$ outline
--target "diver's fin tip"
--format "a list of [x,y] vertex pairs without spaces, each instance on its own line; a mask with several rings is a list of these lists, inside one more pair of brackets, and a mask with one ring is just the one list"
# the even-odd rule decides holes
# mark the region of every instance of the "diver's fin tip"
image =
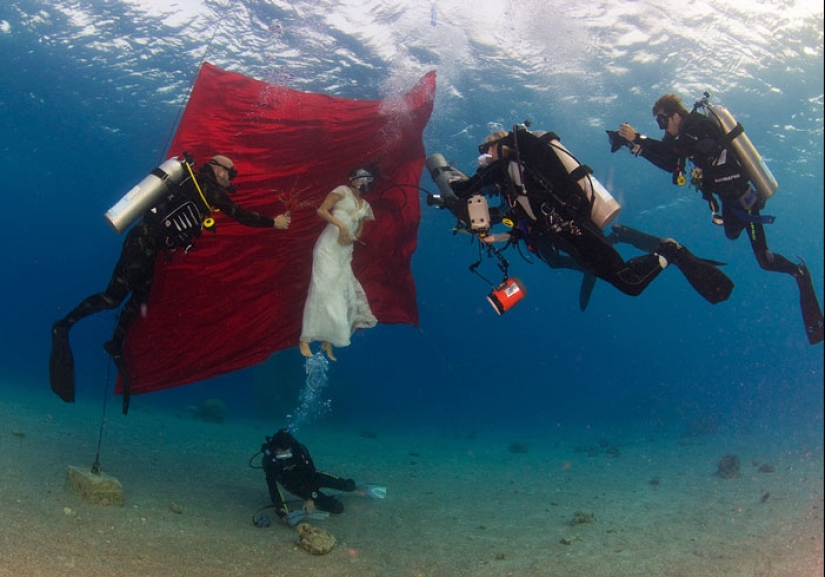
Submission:
[[387,491],[387,487],[382,485],[366,484],[357,487],[358,494],[364,497],[375,499],[385,499]]
[[586,272],[583,276],[579,296],[579,306],[581,311],[584,312],[588,307],[597,278],[595,275]]
[[694,289],[706,300],[712,304],[717,304],[728,299],[734,287],[732,280],[716,266],[692,254],[688,249],[680,247],[678,259],[673,263],[682,273]]
[[798,273],[794,275],[799,290],[800,306],[807,337],[810,345],[815,345],[821,342],[825,339],[823,332],[823,315],[810,273],[804,261],[801,257],[797,256],[800,262]]
[[60,397],[64,402],[71,403],[75,402],[75,376],[73,356],[68,337],[69,326],[65,322],[57,321],[52,328],[52,348],[50,356],[50,383],[52,391]]

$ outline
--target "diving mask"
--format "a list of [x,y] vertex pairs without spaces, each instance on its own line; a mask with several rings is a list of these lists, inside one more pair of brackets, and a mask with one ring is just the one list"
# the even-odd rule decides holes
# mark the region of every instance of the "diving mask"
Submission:
[[374,186],[374,178],[372,173],[364,169],[360,169],[352,173],[350,183],[362,193],[371,190]]

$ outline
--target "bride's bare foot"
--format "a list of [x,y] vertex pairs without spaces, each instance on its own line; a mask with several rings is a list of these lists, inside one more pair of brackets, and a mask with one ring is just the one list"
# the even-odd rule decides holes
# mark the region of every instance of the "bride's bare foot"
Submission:
[[299,341],[299,349],[301,353],[303,356],[308,358],[313,356],[313,354],[310,348],[309,343],[303,341]]
[[326,341],[322,343],[321,348],[326,354],[329,360],[333,361],[337,361],[337,359],[333,352],[333,347],[330,342]]

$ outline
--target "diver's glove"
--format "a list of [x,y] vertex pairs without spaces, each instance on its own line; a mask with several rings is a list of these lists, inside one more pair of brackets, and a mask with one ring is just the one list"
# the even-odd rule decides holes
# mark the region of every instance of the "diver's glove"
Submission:
[[307,517],[307,512],[303,510],[296,510],[288,513],[282,518],[289,526],[293,527],[299,524],[303,520]]
[[266,516],[261,515],[253,518],[253,523],[256,527],[261,528],[268,528],[271,524],[271,520]]

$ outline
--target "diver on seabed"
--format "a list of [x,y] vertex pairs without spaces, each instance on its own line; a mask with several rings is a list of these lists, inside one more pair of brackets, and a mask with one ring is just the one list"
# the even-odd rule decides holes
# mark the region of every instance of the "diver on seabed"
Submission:
[[690,174],[690,183],[700,191],[711,211],[712,222],[723,227],[726,237],[734,241],[746,230],[754,254],[761,269],[792,275],[798,286],[801,310],[807,338],[812,345],[823,341],[823,316],[809,270],[803,261],[796,263],[768,249],[764,225],[773,223],[775,217],[759,214],[778,187],[778,183],[745,133],[743,128],[723,106],[710,104],[710,94],[706,92],[689,113],[677,94],[665,94],[654,103],[652,111],[659,128],[665,132],[662,140],[647,138],[626,122],[615,131],[608,131],[612,153],[625,146],[636,156],[640,156],[673,175],[673,184],[682,186],[687,183],[685,160],[690,159],[694,166]]
[[[383,499],[386,495],[386,487],[379,485],[358,484],[351,478],[345,479],[326,472],[318,471],[307,448],[297,440],[289,429],[283,428],[271,437],[267,437],[258,454],[262,454],[262,464],[270,497],[278,518],[292,527],[304,519],[325,517],[327,513],[338,514],[344,512],[344,504],[334,496],[325,493],[320,489],[327,488],[368,498]],[[302,499],[303,503],[302,507],[291,511],[281,490],[280,486],[290,493]]]
[[[670,264],[674,264],[702,297],[712,304],[727,300],[733,288],[733,282],[718,268],[722,263],[698,258],[674,239],[662,239],[624,227],[615,227],[609,238],[603,231],[618,214],[620,207],[609,193],[593,176],[589,167],[583,165],[562,145],[558,136],[551,132],[531,132],[527,123],[515,126],[511,132],[499,131],[489,135],[479,147],[479,167],[474,176],[469,178],[448,164],[442,155],[436,154],[427,159],[427,167],[442,194],[428,197],[428,203],[450,210],[458,219],[458,228],[476,234],[487,247],[498,241],[516,245],[523,240],[528,249],[553,268],[572,268],[586,273],[579,305],[584,309],[594,277],[602,278],[627,295],[637,296]],[[625,261],[613,246],[614,242],[627,242],[650,253]],[[507,233],[489,234],[492,226],[501,222],[511,227]],[[490,207],[487,199],[496,196],[502,198],[499,207]]]

